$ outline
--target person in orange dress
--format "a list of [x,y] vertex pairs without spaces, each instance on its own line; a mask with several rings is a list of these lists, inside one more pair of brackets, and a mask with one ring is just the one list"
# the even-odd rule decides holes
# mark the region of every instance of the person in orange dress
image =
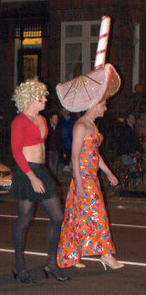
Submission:
[[[111,171],[106,165],[99,152],[99,147],[103,139],[102,134],[100,134],[94,122],[97,117],[103,117],[104,113],[107,109],[106,104],[106,99],[117,92],[120,84],[120,79],[114,68],[110,65],[108,65],[105,70],[101,69],[103,76],[104,74],[102,85],[104,85],[104,79],[108,80],[105,85],[104,94],[100,94],[99,88],[96,95],[96,101],[91,99],[92,103],[87,109],[84,115],[77,120],[74,126],[73,131],[72,156],[73,175],[67,197],[65,211],[64,220],[62,224],[60,240],[58,248],[57,259],[58,267],[63,268],[72,266],[81,267],[85,267],[85,265],[80,263],[80,259],[84,256],[96,255],[100,255],[100,260],[106,271],[106,265],[114,269],[122,268],[124,265],[116,260],[113,255],[116,251],[111,236],[108,219],[105,207],[102,193],[97,173],[99,168],[106,174],[108,179],[112,185],[117,186],[118,181]],[[111,89],[111,80],[115,82]],[[115,76],[118,79],[114,81]],[[107,69],[108,66],[108,71],[104,73]]]

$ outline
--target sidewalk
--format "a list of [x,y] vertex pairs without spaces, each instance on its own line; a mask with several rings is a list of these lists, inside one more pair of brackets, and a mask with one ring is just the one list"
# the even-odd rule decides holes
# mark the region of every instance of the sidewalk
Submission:
[[[119,195],[115,193],[112,197],[106,197],[106,195],[104,195],[105,204],[110,208],[126,209],[130,209],[137,210],[142,212],[146,212],[146,192],[141,193],[141,192],[136,191],[132,192],[124,192],[123,190],[123,193]],[[72,174],[72,172],[63,171],[62,167],[60,167],[58,175],[58,180],[59,182],[58,187],[60,192],[60,196],[62,203],[63,207],[64,207],[67,194]],[[9,195],[10,194],[0,194],[0,200],[11,201],[13,201]]]
[[123,197],[118,198],[120,197],[116,196],[112,197],[105,200],[106,203],[109,208],[112,207],[117,208],[122,210],[123,209],[128,209],[133,210],[139,212],[146,212],[146,194],[144,198],[134,197],[127,197],[123,195]]
[[[136,210],[145,211],[146,213],[146,192],[141,193],[141,192],[136,191],[132,192],[125,192],[123,190],[123,194],[119,195],[115,193],[115,195],[111,197],[108,197],[104,196],[105,202],[106,203],[108,207],[114,207],[120,209],[126,209],[130,208]],[[67,193],[69,186],[72,174],[71,172],[64,172],[62,171],[64,170],[60,169],[58,174],[58,178],[61,186],[62,188],[64,198],[66,198]]]

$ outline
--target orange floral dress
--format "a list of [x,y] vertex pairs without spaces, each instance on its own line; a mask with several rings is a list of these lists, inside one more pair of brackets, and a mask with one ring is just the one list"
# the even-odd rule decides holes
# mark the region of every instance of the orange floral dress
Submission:
[[80,199],[76,193],[76,181],[74,175],[71,181],[67,197],[66,203],[64,220],[62,224],[60,240],[58,247],[57,260],[59,267],[63,268],[72,266],[79,262],[82,256],[99,255],[113,253],[115,253],[115,249],[111,237],[108,220],[99,181],[97,177],[97,172],[99,164],[99,151],[98,149],[103,139],[102,134],[91,134],[84,137],[80,158],[80,170],[85,191],[86,197],[85,199]]

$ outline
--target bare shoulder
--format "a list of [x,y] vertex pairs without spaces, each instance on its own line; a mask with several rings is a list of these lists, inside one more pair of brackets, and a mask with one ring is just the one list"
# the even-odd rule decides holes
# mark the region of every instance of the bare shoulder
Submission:
[[86,125],[84,121],[85,120],[81,120],[83,119],[81,118],[77,120],[74,126],[73,130],[79,129],[82,130],[86,129]]
[[85,133],[86,129],[86,125],[85,121],[81,118],[79,118],[76,122],[73,129],[73,133],[79,132],[80,133]]

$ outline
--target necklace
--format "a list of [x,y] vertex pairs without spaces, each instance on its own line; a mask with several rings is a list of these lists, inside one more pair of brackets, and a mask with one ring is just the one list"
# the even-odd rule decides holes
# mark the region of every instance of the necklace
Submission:
[[86,114],[85,116],[89,118],[92,124],[94,124],[94,120],[96,120],[90,117],[90,116]]

